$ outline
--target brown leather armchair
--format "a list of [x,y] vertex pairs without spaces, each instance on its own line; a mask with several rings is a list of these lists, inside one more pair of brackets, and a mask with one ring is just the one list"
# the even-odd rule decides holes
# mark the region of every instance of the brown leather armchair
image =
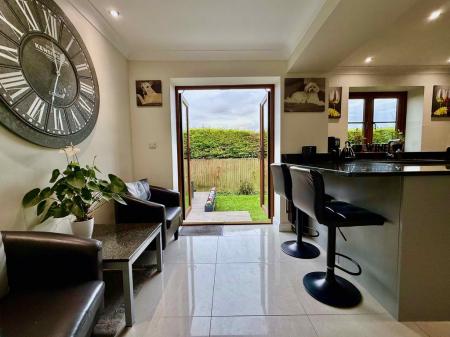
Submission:
[[152,186],[145,179],[137,182],[127,184],[129,190],[137,186],[138,190],[134,195],[130,194],[123,197],[127,204],[125,205],[115,202],[115,213],[116,223],[155,222],[162,222],[162,246],[164,250],[167,245],[167,243],[173,235],[176,241],[178,237],[179,226],[182,225],[182,210],[180,206],[180,193],[162,187]]
[[104,298],[104,283],[102,279],[102,270],[101,243],[95,240],[78,238],[70,235],[44,232],[26,232],[2,231],[2,235],[6,258],[8,280],[10,291],[5,297],[0,300],[0,337],[21,337],[26,336],[41,337],[74,336],[81,337],[90,336]]

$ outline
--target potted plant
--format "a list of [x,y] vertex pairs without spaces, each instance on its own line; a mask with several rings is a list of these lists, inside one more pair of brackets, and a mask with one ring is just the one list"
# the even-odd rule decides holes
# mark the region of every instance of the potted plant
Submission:
[[81,166],[76,155],[80,150],[72,146],[69,146],[62,150],[66,155],[68,164],[65,170],[61,172],[59,169],[53,169],[49,183],[53,185],[41,189],[36,188],[26,193],[22,201],[23,207],[32,207],[37,205],[37,215],[41,217],[41,223],[50,217],[61,218],[71,215],[75,216],[75,220],[71,224],[73,234],[83,237],[91,237],[94,223],[93,212],[107,202],[113,199],[122,204],[126,204],[121,196],[126,192],[126,185],[120,178],[112,174],[108,174],[109,181],[97,177],[97,173],[101,173],[99,169],[95,166],[95,157],[92,165]]

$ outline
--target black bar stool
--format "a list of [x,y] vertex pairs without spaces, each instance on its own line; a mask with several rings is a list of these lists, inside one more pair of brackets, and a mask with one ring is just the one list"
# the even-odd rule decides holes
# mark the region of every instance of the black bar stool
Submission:
[[[354,260],[342,254],[336,253],[336,229],[340,230],[339,227],[383,225],[385,220],[382,216],[348,203],[334,200],[326,201],[324,183],[322,175],[318,171],[294,167],[290,167],[293,188],[292,193],[293,202],[295,206],[320,223],[328,227],[327,260],[327,272],[316,272],[308,273],[303,279],[303,284],[310,295],[322,303],[335,307],[347,308],[355,306],[361,302],[361,294],[357,288],[351,283],[342,277],[335,275],[335,267],[345,272],[353,275],[357,275],[361,274],[361,268]],[[348,259],[357,266],[358,272],[353,272],[335,264],[335,255]]]
[[[296,207],[295,209],[296,213],[296,217],[295,221],[297,240],[285,241],[281,246],[282,251],[288,255],[298,258],[307,259],[311,259],[320,255],[320,250],[313,245],[302,240],[303,228],[305,215]],[[274,192],[285,198],[289,201],[292,201],[292,182],[289,167],[285,164],[273,163],[275,164],[271,164],[271,170],[273,178]]]

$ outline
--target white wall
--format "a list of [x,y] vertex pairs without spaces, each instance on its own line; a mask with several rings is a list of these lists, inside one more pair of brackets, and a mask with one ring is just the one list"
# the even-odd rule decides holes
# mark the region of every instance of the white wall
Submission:
[[[90,53],[96,70],[100,89],[100,110],[97,124],[91,135],[78,146],[81,150],[80,162],[89,164],[97,154],[97,164],[104,172],[113,173],[130,180],[132,173],[131,140],[130,133],[128,83],[128,67],[127,60],[70,5],[64,0],[58,0],[57,2],[73,23],[78,30]],[[1,169],[0,182],[0,229],[14,229],[19,230],[31,228],[35,222],[34,211],[30,210],[23,211],[20,204],[23,196],[31,188],[47,185],[52,168],[63,168],[66,163],[64,155],[59,154],[57,150],[48,149],[34,145],[16,136],[1,126],[0,131],[0,165]],[[111,221],[112,210],[107,207],[96,215],[97,221]]]
[[405,130],[405,151],[410,152],[417,152],[421,151],[422,141],[422,130],[424,114],[423,112],[424,108],[424,87],[408,90],[407,105],[407,110]]
[[447,119],[443,120],[431,120],[431,110],[433,85],[450,85],[450,73],[429,72],[417,73],[399,73],[394,75],[360,72],[362,73],[344,73],[331,75],[329,78],[329,87],[342,86],[342,117],[338,120],[329,120],[328,125],[328,135],[341,138],[342,145],[347,137],[348,101],[349,87],[382,87],[386,88],[402,86],[405,87],[415,87],[420,86],[424,88],[422,115],[422,124],[421,151],[444,151],[450,144],[450,123]]

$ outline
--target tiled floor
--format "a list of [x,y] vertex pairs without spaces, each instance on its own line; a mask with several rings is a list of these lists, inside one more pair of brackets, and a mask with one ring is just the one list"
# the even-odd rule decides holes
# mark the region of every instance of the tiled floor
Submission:
[[252,220],[249,211],[223,211],[205,212],[204,207],[208,197],[209,192],[194,192],[194,197],[192,200],[192,208],[187,217],[185,223],[216,223],[221,224],[225,222],[252,222]]
[[225,226],[224,236],[180,237],[178,241],[169,244],[164,257],[164,270],[145,285],[136,298],[137,323],[133,327],[124,331],[122,336],[145,337],[234,336],[315,337],[450,337],[450,322],[416,322],[398,323],[360,286],[364,299],[362,304],[350,310],[331,308],[312,299],[305,291],[301,283],[302,276],[309,271],[325,269],[325,253],[315,260],[301,260],[292,258],[280,252],[280,243],[288,239],[294,239],[294,234],[276,232],[269,226]]

